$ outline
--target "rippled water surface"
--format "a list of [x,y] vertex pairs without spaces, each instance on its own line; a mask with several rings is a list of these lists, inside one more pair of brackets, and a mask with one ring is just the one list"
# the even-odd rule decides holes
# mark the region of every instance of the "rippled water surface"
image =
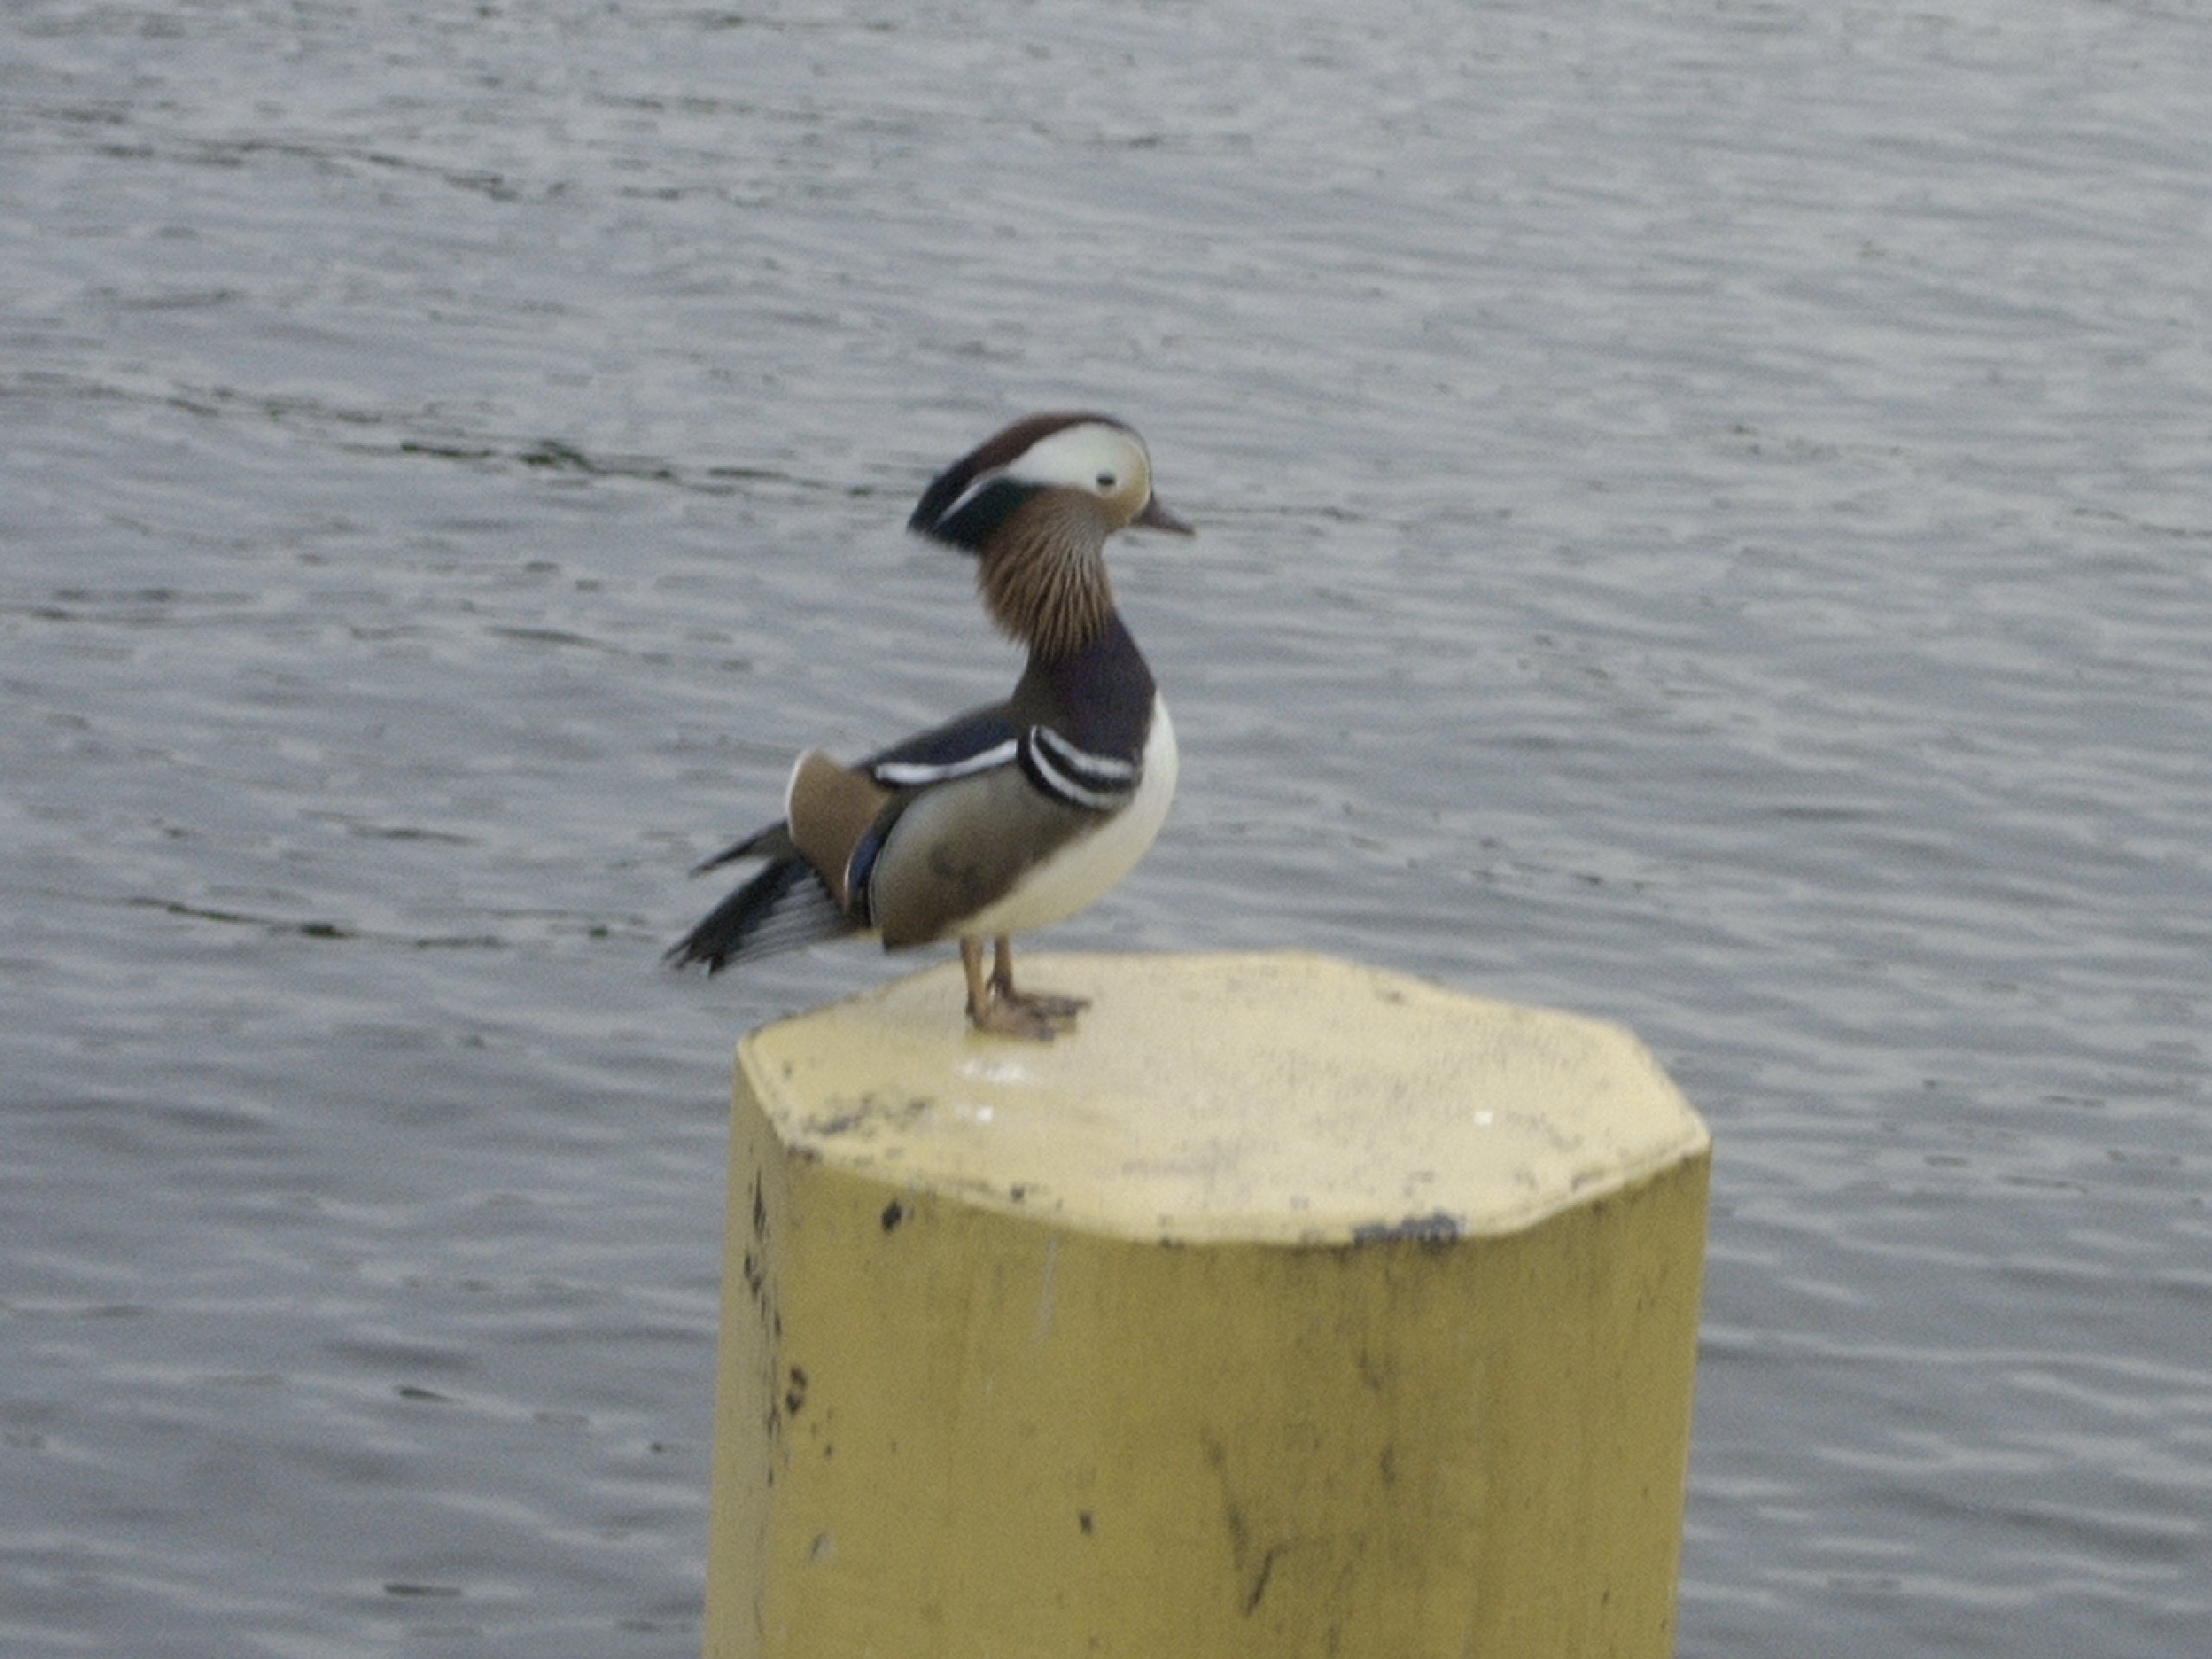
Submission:
[[2212,1039],[2211,15],[2191,3],[1166,4],[85,4],[22,0],[0,18],[0,1647],[13,1656],[685,1655],[697,1645],[730,1043],[743,1028],[890,972],[867,952],[820,952],[709,984],[658,974],[654,954],[711,897],[683,868],[773,802],[795,747],[863,748],[1008,683],[959,566],[898,529],[926,475],[1013,413],[1076,402],[1121,412],[1152,440],[1163,493],[1204,534],[1120,543],[1120,591],[1174,706],[1185,758],[1177,816],[1138,878],[1056,940],[1096,948],[1311,947],[1633,1024],[1708,1116],[1719,1151],[1679,1648],[1687,1656],[2195,1656],[2212,1627]]

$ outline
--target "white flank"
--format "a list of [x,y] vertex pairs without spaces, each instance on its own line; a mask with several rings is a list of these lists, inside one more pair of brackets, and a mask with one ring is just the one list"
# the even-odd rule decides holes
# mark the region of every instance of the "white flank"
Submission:
[[961,925],[959,931],[972,937],[1022,933],[1052,925],[1085,909],[1120,882],[1135,867],[1156,838],[1172,803],[1179,761],[1173,727],[1164,702],[1156,698],[1138,787],[1127,806],[1105,819],[1096,830],[1073,840],[1029,871],[1007,893]]

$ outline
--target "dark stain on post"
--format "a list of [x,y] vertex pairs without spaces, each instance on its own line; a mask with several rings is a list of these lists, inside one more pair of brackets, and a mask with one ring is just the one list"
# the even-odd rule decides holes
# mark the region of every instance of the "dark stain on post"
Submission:
[[1394,1223],[1375,1223],[1354,1228],[1351,1239],[1355,1245],[1408,1241],[1431,1245],[1448,1244],[1463,1237],[1465,1230],[1463,1217],[1440,1211],[1424,1215],[1406,1217]]
[[1296,1541],[1284,1540],[1258,1549],[1251,1524],[1232,1487],[1225,1445],[1212,1435],[1201,1433],[1201,1449],[1221,1485],[1224,1522],[1229,1535],[1234,1568],[1243,1585],[1242,1610],[1246,1617],[1253,1616],[1265,1595],[1277,1560]]
[[1254,1614],[1264,1596],[1275,1563],[1279,1556],[1289,1547],[1286,1544],[1280,1543],[1268,1547],[1262,1557],[1256,1576],[1244,1599],[1243,1610],[1247,1618]]

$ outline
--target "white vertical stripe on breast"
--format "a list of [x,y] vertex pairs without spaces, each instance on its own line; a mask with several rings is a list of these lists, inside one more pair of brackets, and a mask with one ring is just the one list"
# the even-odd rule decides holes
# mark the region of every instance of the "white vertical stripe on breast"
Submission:
[[1085,909],[1120,882],[1135,867],[1156,838],[1172,803],[1179,766],[1174,732],[1164,702],[1156,697],[1138,786],[1126,806],[1103,819],[1098,828],[1068,842],[1026,874],[1014,889],[966,923],[960,931],[972,937],[1025,932],[1052,925]]

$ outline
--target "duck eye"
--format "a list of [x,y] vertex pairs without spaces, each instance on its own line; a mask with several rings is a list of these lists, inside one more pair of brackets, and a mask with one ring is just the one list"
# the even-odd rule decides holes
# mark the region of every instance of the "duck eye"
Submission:
[[1096,476],[1095,481],[1097,488],[1103,492],[1109,492],[1115,488],[1117,481],[1114,473],[1102,471]]

